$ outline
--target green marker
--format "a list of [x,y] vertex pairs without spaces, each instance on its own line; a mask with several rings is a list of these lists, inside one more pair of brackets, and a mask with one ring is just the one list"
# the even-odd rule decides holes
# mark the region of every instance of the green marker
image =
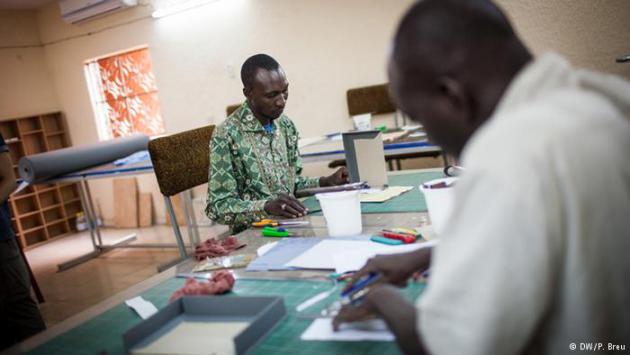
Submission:
[[283,228],[278,228],[278,229],[271,227],[267,226],[263,228],[261,232],[262,236],[267,237],[288,237],[290,236],[288,231]]

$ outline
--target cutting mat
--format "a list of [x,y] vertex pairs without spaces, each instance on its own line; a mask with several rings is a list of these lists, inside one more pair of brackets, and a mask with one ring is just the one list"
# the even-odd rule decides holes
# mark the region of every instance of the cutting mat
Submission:
[[[419,190],[418,186],[427,181],[445,177],[442,172],[423,172],[419,173],[412,173],[389,176],[388,180],[389,186],[413,186],[411,190],[389,200],[381,203],[362,203],[361,206],[362,213],[389,213],[412,212],[426,212],[427,208],[424,196]],[[315,197],[310,197],[303,201],[304,205],[311,211],[310,214],[321,215],[321,208]]]
[[[336,342],[300,341],[300,335],[310,324],[311,320],[298,315],[294,310],[297,305],[316,294],[330,289],[333,283],[324,281],[250,280],[237,280],[234,291],[222,297],[265,295],[283,296],[289,315],[261,342],[248,354],[399,354],[398,348],[394,342]],[[123,304],[119,304],[96,317],[53,339],[30,352],[32,354],[124,354],[122,333],[142,321],[133,311]],[[184,279],[170,279],[143,293],[143,297],[152,302],[159,308],[164,308],[171,293],[183,285]],[[425,287],[425,283],[413,283],[402,291],[410,301],[418,297]],[[334,293],[330,297],[312,308],[312,312],[317,312],[338,297],[338,293]]]

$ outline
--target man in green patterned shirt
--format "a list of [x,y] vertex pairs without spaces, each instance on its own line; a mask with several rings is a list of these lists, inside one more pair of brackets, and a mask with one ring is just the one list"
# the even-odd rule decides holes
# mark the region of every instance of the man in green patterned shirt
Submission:
[[288,84],[284,71],[272,57],[264,54],[258,54],[247,59],[241,68],[241,78],[244,86],[243,92],[247,100],[215,129],[210,144],[210,167],[206,213],[210,219],[222,224],[230,225],[233,233],[237,233],[249,227],[252,222],[265,218],[271,215],[287,218],[296,218],[306,215],[307,209],[293,196],[296,190],[320,186],[342,185],[348,182],[348,174],[346,168],[341,168],[328,177],[312,178],[301,176],[302,167],[298,149],[298,133],[294,124],[283,112],[288,96]]

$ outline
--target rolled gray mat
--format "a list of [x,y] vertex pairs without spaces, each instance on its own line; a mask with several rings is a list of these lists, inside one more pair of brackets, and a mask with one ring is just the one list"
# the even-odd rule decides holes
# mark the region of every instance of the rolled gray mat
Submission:
[[141,150],[146,150],[148,146],[149,137],[142,134],[138,134],[122,138],[119,138],[94,144],[66,148],[43,153],[25,156],[19,160],[18,168],[20,177],[25,181],[29,183],[40,182],[61,175],[89,168],[95,166],[108,163],[127,156]]

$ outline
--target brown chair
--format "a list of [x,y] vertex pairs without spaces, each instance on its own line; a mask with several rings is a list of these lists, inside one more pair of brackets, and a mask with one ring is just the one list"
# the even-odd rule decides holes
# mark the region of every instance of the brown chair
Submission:
[[[181,258],[183,259],[187,257],[186,249],[172,204],[171,197],[179,193],[208,182],[209,160],[209,144],[215,125],[207,126],[151,140],[148,146],[154,170],[160,190],[164,197],[166,206],[177,242]],[[187,216],[193,217],[191,213],[187,212],[188,204],[184,204]],[[194,222],[187,218],[189,226]]]
[[372,86],[350,89],[347,92],[347,103],[350,116],[366,113],[379,114],[392,113],[396,113],[396,108],[391,101],[389,97],[387,84],[381,84]]
[[226,112],[227,116],[230,116],[235,110],[239,108],[242,104],[233,104],[235,105],[230,105],[226,107]]

